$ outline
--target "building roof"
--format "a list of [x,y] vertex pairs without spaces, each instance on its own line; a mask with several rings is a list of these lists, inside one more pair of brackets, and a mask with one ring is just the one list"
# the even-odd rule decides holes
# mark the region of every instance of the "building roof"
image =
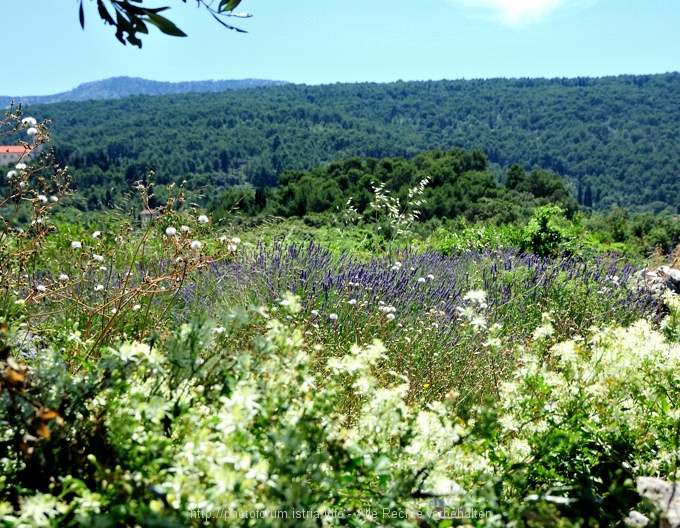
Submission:
[[27,149],[23,146],[19,145],[0,145],[0,153],[15,153],[20,154],[24,153]]

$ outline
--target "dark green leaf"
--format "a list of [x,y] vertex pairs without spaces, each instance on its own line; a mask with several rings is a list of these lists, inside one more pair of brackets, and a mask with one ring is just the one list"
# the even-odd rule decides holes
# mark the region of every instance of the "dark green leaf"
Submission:
[[149,11],[147,14],[147,21],[159,28],[163,33],[174,36],[183,37],[187,36],[184,32],[179,29],[175,24],[166,18],[159,15],[153,12]]
[[241,0],[221,0],[219,5],[218,12],[222,12],[231,11],[235,9],[239,5]]
[[97,5],[100,17],[106,22],[111,25],[115,25],[115,23],[113,19],[108,12],[102,1],[103,0],[98,0]]
[[130,17],[137,16],[141,16],[145,14],[146,9],[144,8],[128,4],[127,2],[122,4],[118,3],[117,11],[124,13]]

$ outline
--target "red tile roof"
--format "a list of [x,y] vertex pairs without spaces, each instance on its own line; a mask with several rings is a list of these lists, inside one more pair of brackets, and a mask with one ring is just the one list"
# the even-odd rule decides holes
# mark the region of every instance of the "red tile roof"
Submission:
[[26,149],[23,146],[19,145],[12,145],[8,146],[4,145],[0,145],[0,153],[13,153],[20,154],[24,153]]

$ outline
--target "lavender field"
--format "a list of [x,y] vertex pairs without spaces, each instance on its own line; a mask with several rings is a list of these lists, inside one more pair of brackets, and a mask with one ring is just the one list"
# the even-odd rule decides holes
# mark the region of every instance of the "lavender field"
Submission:
[[[513,370],[515,344],[528,342],[545,313],[551,314],[556,340],[578,335],[588,338],[593,328],[613,323],[627,325],[640,318],[660,319],[661,307],[646,288],[638,286],[636,275],[642,265],[607,255],[588,254],[545,259],[513,249],[470,250],[449,258],[433,250],[421,252],[403,246],[370,260],[356,258],[350,251],[336,253],[312,241],[296,243],[280,241],[268,246],[260,243],[243,248],[234,259],[217,262],[199,271],[194,281],[178,290],[185,310],[174,312],[179,321],[197,309],[210,313],[232,306],[274,306],[286,290],[299,296],[302,308],[292,322],[304,328],[309,342],[323,344],[322,356],[340,355],[353,343],[364,345],[379,337],[388,347],[391,356],[382,368],[398,371],[412,380],[412,398],[431,401],[451,390],[451,380],[456,379],[456,390],[485,393]],[[492,354],[488,349],[486,336],[478,330],[493,328],[500,345]]]

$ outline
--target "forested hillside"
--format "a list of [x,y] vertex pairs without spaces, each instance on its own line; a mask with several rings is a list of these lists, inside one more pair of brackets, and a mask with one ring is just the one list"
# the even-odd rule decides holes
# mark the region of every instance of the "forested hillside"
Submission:
[[195,198],[203,205],[233,184],[248,181],[255,187],[274,186],[280,173],[290,170],[309,170],[358,155],[362,159],[400,156],[409,159],[428,149],[482,149],[489,159],[489,168],[500,181],[514,162],[529,170],[540,167],[560,174],[581,204],[605,210],[616,204],[635,210],[678,212],[680,189],[678,150],[680,140],[680,73],[657,75],[600,78],[488,80],[342,84],[318,86],[292,85],[216,93],[158,96],[137,96],[124,99],[30,106],[27,111],[39,119],[52,119],[52,138],[59,163],[71,165],[82,200],[75,205],[85,209],[111,206],[121,201],[130,184],[154,170],[157,183],[187,180],[187,188],[203,188],[204,198]]

